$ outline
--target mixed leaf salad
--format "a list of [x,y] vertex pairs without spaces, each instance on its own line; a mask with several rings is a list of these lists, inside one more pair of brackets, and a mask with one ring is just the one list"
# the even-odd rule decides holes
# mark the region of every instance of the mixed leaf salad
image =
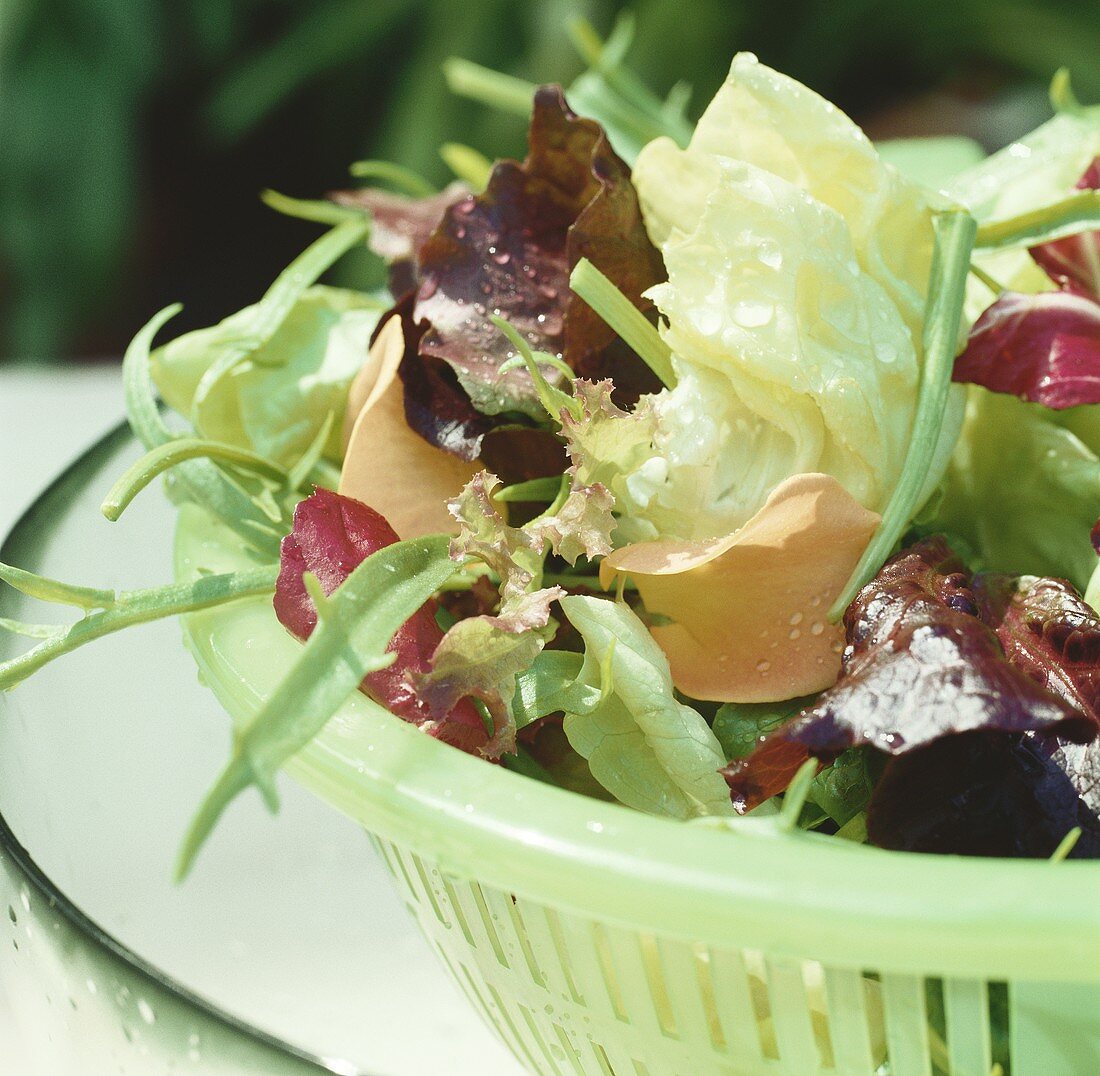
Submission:
[[[582,25],[577,37],[592,67],[572,88],[528,87],[465,62],[448,67],[457,90],[531,116],[527,158],[490,163],[462,145],[444,148],[456,181],[440,192],[398,166],[366,161],[354,173],[378,183],[308,202],[268,192],[273,207],[330,226],[253,305],[215,326],[151,346],[175,308],[160,312],[137,336],[123,364],[131,427],[147,450],[103,504],[111,520],[161,474],[180,509],[181,526],[244,552],[247,569],[199,570],[162,589],[125,593],[76,587],[0,565],[0,578],[29,595],[85,610],[65,630],[3,621],[39,643],[0,667],[0,687],[8,689],[59,654],[125,625],[273,593],[273,615],[303,644],[296,664],[236,737],[231,760],[200,812],[182,853],[185,870],[227,803],[251,785],[275,805],[274,775],[358,689],[446,745],[546,782],[681,820],[779,812],[785,823],[891,849],[997,856],[1100,857],[1100,112],[1077,103],[1063,74],[1053,82],[1054,119],[991,158],[966,140],[874,145],[836,106],[744,53],[695,126],[685,119],[686,91],[658,100],[624,64],[628,24],[603,43]],[[341,255],[364,244],[389,266],[390,291],[375,295],[316,283]]]

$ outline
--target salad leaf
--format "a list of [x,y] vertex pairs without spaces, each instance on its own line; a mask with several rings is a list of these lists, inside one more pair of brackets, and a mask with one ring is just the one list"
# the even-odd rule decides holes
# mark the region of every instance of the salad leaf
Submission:
[[464,183],[452,183],[441,192],[412,197],[376,188],[365,188],[333,191],[328,196],[335,204],[367,212],[372,222],[367,244],[389,267],[391,292],[398,298],[417,286],[419,278],[419,256],[421,248],[440,222],[445,211],[469,193]]
[[279,768],[317,734],[367,675],[390,665],[395,657],[386,647],[404,623],[422,607],[454,572],[443,536],[401,542],[379,549],[353,569],[341,585],[327,599],[317,590],[313,597],[318,616],[317,626],[303,646],[301,655],[250,722],[236,736],[231,759],[202,804],[185,839],[178,861],[177,877],[185,877],[203,843],[230,802],[251,785],[258,787],[272,811],[279,804],[273,781]]
[[955,382],[967,382],[1057,409],[1100,403],[1100,302],[1069,292],[1044,292],[1029,294],[1006,291],[981,316],[972,330],[966,349],[957,359],[953,375]]
[[[1058,409],[1100,403],[1100,231],[1088,231],[1030,248],[1031,256],[1060,289],[1031,295],[1006,290],[980,317],[955,368],[954,380],[979,384],[994,391],[1008,393]],[[1078,188],[1092,188],[1100,184],[1100,159],[1096,160],[1077,183]]]
[[975,578],[974,591],[981,618],[994,629],[1009,661],[1023,672],[1090,718],[1100,731],[1100,617],[1068,583],[1057,579],[1026,577],[1016,579],[1001,575],[985,575]]
[[832,477],[820,474],[801,474],[783,481],[748,523],[726,537],[707,542],[689,542],[667,539],[628,545],[617,550],[601,563],[601,582],[607,587],[616,575],[629,576],[637,585],[649,615],[660,618],[650,629],[669,661],[675,686],[692,698],[747,703],[788,699],[822,690],[835,682],[839,670],[844,631],[826,621],[827,610],[851,575],[880,518],[863,507]]
[[639,810],[681,818],[732,813],[726,790],[718,771],[725,761],[721,746],[700,713],[675,699],[667,661],[639,618],[624,604],[581,594],[561,598],[561,609],[585,641],[585,658],[578,680],[601,692],[597,704],[566,713],[565,730],[572,747],[587,759],[594,778],[620,801]]
[[1025,575],[1064,577],[1083,591],[1096,567],[1096,554],[1088,537],[1100,504],[1100,456],[1046,408],[974,386],[970,392],[962,433],[946,477],[942,498],[924,525],[930,529],[943,531],[964,542],[973,555],[971,562],[975,568]]
[[[279,575],[273,604],[279,621],[301,640],[309,639],[319,623],[316,593],[306,582],[307,574],[316,580],[324,597],[332,596],[356,568],[372,554],[398,542],[398,536],[383,516],[363,503],[320,488],[295,508],[293,530],[283,541]],[[409,675],[427,670],[443,635],[435,619],[436,605],[430,598],[395,630],[385,649],[393,658],[392,662],[367,674],[360,687],[364,692],[398,716],[467,751],[477,751],[485,745],[486,734],[479,714],[470,702],[457,696],[445,710],[429,709],[411,685]]]
[[557,630],[550,618],[550,604],[566,593],[562,588],[555,586],[511,597],[503,602],[499,614],[477,616],[461,620],[451,627],[435,649],[427,671],[413,673],[411,678],[419,699],[435,713],[446,716],[463,700],[473,698],[483,703],[494,722],[493,738],[484,750],[489,757],[515,752],[515,725],[510,704],[516,689],[518,675],[530,667]]
[[390,521],[396,532],[406,538],[450,531],[453,525],[445,504],[475,472],[475,466],[424,441],[406,422],[406,399],[399,373],[407,354],[403,330],[407,322],[396,312],[387,318],[370,348],[368,359],[349,392],[349,412],[346,424],[351,428],[339,485],[340,493],[373,506]]
[[582,557],[589,559],[606,556],[612,552],[611,532],[615,524],[612,515],[614,499],[606,487],[599,484],[583,485],[574,478],[566,494],[545,513],[530,524],[530,531],[547,541],[554,553],[573,565]]
[[[1028,251],[1036,262],[1062,291],[1100,301],[1100,230],[1091,230],[1033,247]],[[1076,185],[1077,189],[1094,190],[1100,187],[1100,157],[1094,159]]]
[[459,534],[451,541],[450,556],[458,563],[471,556],[487,564],[500,578],[502,598],[506,601],[521,598],[537,586],[542,574],[544,551],[544,540],[528,528],[511,527],[492,502],[494,494],[502,485],[495,475],[482,471],[475,475],[456,498],[449,502],[448,508],[459,525]]
[[529,372],[522,368],[500,371],[515,349],[491,321],[492,316],[505,317],[536,349],[558,355],[579,371],[597,365],[614,335],[596,314],[569,292],[569,271],[582,256],[593,256],[624,293],[642,307],[641,291],[663,275],[660,257],[647,239],[627,168],[613,153],[598,123],[575,116],[556,87],[543,87],[536,93],[528,157],[523,163],[498,161],[483,194],[462,199],[450,209],[420,252],[421,282],[412,317],[429,323],[418,353],[447,361],[479,410],[488,414],[515,411],[539,420],[544,413]]
[[[1080,826],[1082,834],[1070,854],[1074,859],[1100,857],[1100,828],[1095,791],[1100,774],[1095,743],[1055,749],[1052,739],[981,732],[971,732],[946,738],[890,761],[873,793],[867,811],[868,838],[874,845],[899,850],[969,855],[1049,857],[1069,831]],[[1093,807],[1078,792],[1083,773],[1079,768],[1072,777],[1055,760],[1056,753],[1065,749],[1087,757]]]
[[[190,415],[197,431],[204,437],[251,449],[287,467],[306,450],[329,414],[343,415],[348,388],[363,362],[381,310],[379,301],[355,292],[315,285],[303,292],[267,340],[255,346],[249,345],[260,306],[249,306],[215,326],[185,334],[160,349],[153,357],[153,376],[166,401],[181,414]],[[325,446],[325,456],[337,462],[341,458],[342,434],[337,421]],[[218,378],[216,384],[199,394],[204,380],[225,358],[238,353],[238,360]]]
[[788,781],[807,756],[828,759],[849,748],[866,745],[890,755],[904,755],[946,737],[979,730],[1015,734],[1034,731],[1087,743],[1099,730],[1092,719],[1007,660],[995,632],[979,619],[979,606],[962,563],[942,538],[926,539],[893,558],[861,592],[844,616],[848,641],[840,680],[794,721],[761,741],[756,753],[724,770],[736,803],[752,808],[764,783],[752,776],[755,761],[770,773],[784,765]]
[[[635,498],[618,505],[639,535],[647,524],[657,536],[695,539],[722,537],[748,522],[780,482],[796,473],[831,474],[864,507],[881,512],[898,482],[910,440],[920,368],[925,304],[934,244],[932,196],[881,161],[868,140],[848,118],[804,87],[743,54],[735,57],[726,82],[708,107],[686,151],[661,138],[645,147],[633,172],[648,230],[664,255],[670,279],[647,292],[669,322],[662,335],[671,347],[678,384],[653,402],[660,421],[654,456],[634,478]],[[961,416],[962,392],[952,393],[941,436],[946,449],[930,453],[942,473]],[[933,469],[918,500],[927,496],[940,476]]]

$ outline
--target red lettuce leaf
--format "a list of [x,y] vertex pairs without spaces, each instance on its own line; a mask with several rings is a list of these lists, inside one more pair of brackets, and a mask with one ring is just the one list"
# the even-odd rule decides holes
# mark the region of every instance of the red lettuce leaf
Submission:
[[[1100,230],[1091,230],[1030,248],[1029,253],[1044,271],[1063,291],[1100,301]],[[1100,188],[1100,158],[1094,160],[1076,185],[1077,189],[1087,190]]]
[[[788,725],[762,738],[754,754],[730,764],[724,772],[738,810],[749,810],[788,782],[808,755],[829,761],[846,748],[867,745],[893,757],[915,752],[943,738],[982,729],[1007,734],[1038,732],[1084,742],[1096,736],[1096,723],[1069,702],[1051,692],[1007,660],[996,633],[978,618],[979,606],[963,566],[941,537],[922,541],[891,560],[857,597],[844,616],[848,640],[839,681]],[[759,766],[765,777],[755,776]]]
[[[890,760],[874,790],[866,815],[869,842],[893,850],[1004,857],[1049,857],[1069,831],[1079,825],[1083,831],[1071,854],[1075,859],[1100,857],[1100,823],[1096,790],[1100,784],[1100,754],[1096,745],[1057,745],[1050,737],[1008,735],[984,730],[942,738],[921,749]],[[1068,764],[1066,754],[1079,761]]]
[[[954,381],[974,383],[996,392],[1010,394],[1057,409],[1100,402],[1100,230],[1093,230],[1030,248],[1030,254],[1060,290],[1029,295],[1008,291],[999,296],[974,324],[965,350],[955,362]],[[1100,159],[1095,160],[1076,185],[1078,189],[1094,189],[1100,186]]]
[[[413,318],[430,324],[420,343],[419,355],[448,362],[479,410],[490,413],[519,412],[540,420],[545,415],[528,372],[521,368],[501,374],[498,368],[513,355],[513,347],[489,319],[493,314],[504,317],[537,349],[562,356],[575,369],[593,370],[614,339],[614,334],[568,287],[569,272],[582,256],[589,256],[642,310],[649,306],[640,293],[664,276],[662,260],[646,234],[627,166],[615,155],[600,125],[578,117],[568,107],[559,87],[546,86],[536,93],[526,161],[498,161],[483,195],[469,195],[451,206],[420,252],[420,282]],[[642,372],[645,366],[635,356],[634,365]],[[640,371],[633,381],[646,381]]]
[[374,188],[332,191],[327,197],[337,204],[369,212],[371,219],[371,229],[368,241],[369,248],[386,262],[390,272],[390,287],[394,296],[400,296],[415,287],[419,276],[419,253],[421,247],[438,225],[445,211],[469,192],[463,183],[453,183],[439,193],[425,197],[413,198]]
[[971,331],[966,348],[956,361],[952,378],[957,382],[976,383],[990,390],[1013,395],[1057,409],[1100,402],[1100,303],[1070,292],[1052,291],[1031,295],[1005,291],[980,317]]
[[[399,540],[386,519],[363,503],[320,488],[296,505],[292,531],[282,542],[280,569],[273,603],[278,620],[293,634],[303,640],[309,637],[317,623],[316,609],[303,583],[304,572],[315,574],[325,594],[332,594],[358,565],[376,551]],[[396,634],[387,649],[398,656],[392,665],[366,676],[360,690],[404,720],[427,729],[434,736],[474,754],[489,741],[483,721],[470,700],[461,700],[443,721],[437,721],[418,697],[409,680],[409,674],[426,672],[443,633],[436,621],[437,604],[431,600],[413,615]]]
[[1092,720],[1100,732],[1100,618],[1069,583],[1062,580],[1031,577],[1014,578],[993,574],[976,576],[974,589],[982,619],[993,627],[1010,663]]

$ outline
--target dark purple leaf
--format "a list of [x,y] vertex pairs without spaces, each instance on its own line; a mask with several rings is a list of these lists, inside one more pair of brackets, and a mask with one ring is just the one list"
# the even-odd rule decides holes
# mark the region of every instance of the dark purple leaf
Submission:
[[[1100,230],[1091,230],[1031,248],[1029,252],[1036,262],[1063,291],[1100,301]],[[1090,165],[1076,185],[1077,189],[1100,189],[1100,157]]]
[[627,167],[613,152],[599,124],[576,116],[567,106],[559,88],[547,86],[537,92],[525,162],[498,161],[483,195],[468,195],[447,210],[440,225],[420,250],[420,285],[413,317],[430,324],[419,346],[421,356],[447,361],[478,408],[488,413],[519,412],[540,420],[544,414],[526,369],[499,373],[499,366],[514,353],[512,346],[488,318],[494,313],[507,319],[536,349],[563,356],[575,368],[593,369],[615,336],[568,288],[569,270],[586,254],[641,308],[648,308],[640,293],[664,276],[660,255],[648,240]]
[[[869,842],[888,849],[948,854],[1048,858],[1069,831],[1079,825],[1083,832],[1071,855],[1078,858],[1100,857],[1100,832],[1095,795],[1100,773],[1100,758],[1096,744],[1057,746],[1049,738],[978,731],[940,738],[927,746],[889,761],[874,791],[866,814]],[[1093,804],[1091,808],[1080,793],[1082,776],[1087,767],[1092,784]],[[1084,761],[1071,776],[1061,754],[1067,752]]]
[[[731,763],[726,772],[735,803],[744,811],[758,804],[764,792],[791,778],[802,760],[796,749],[827,761],[849,747],[868,745],[894,757],[918,750],[945,737],[982,729],[1007,733],[1039,732],[1084,742],[1096,735],[1096,723],[1069,703],[1046,689],[1007,661],[996,634],[978,618],[978,605],[963,566],[942,538],[925,539],[890,561],[857,597],[844,615],[848,642],[839,681],[790,724],[764,738],[750,758]],[[767,782],[754,778],[754,767],[767,764]],[[776,743],[791,745],[781,753]]]
[[1009,394],[1056,409],[1100,402],[1100,303],[1070,292],[1053,291],[1031,295],[1005,291],[979,318],[971,332],[965,351],[956,360],[953,377],[956,382],[975,383],[993,391]]
[[[273,603],[278,619],[293,635],[306,640],[317,625],[317,612],[302,580],[306,571],[316,576],[325,594],[332,594],[355,568],[371,554],[399,540],[386,519],[363,503],[320,488],[296,506],[292,531],[282,542],[280,570]],[[437,604],[431,600],[406,622],[386,648],[398,656],[392,665],[366,676],[360,689],[398,716],[418,726],[425,726],[437,738],[474,753],[489,741],[480,715],[469,700],[460,700],[444,721],[436,722],[409,682],[409,674],[426,672],[443,633],[436,621]]]

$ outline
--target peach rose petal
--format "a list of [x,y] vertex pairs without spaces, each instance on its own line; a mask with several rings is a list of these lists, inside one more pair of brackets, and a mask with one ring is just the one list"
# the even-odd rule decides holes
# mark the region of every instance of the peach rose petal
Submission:
[[837,680],[844,637],[842,626],[828,624],[825,612],[844,586],[881,517],[861,506],[833,477],[822,474],[801,474],[785,480],[750,521],[730,536],[706,542],[658,541],[635,544],[616,551],[601,564],[601,583],[607,588],[618,573],[633,578],[649,613],[671,621],[651,627],[652,634],[669,659],[675,686],[697,699],[736,702],[779,701],[823,690]]
[[453,533],[457,526],[447,510],[446,502],[457,495],[478,470],[476,465],[453,456],[427,443],[407,425],[404,410],[403,388],[397,372],[405,348],[400,318],[392,317],[384,326],[371,349],[367,364],[375,376],[365,375],[359,390],[364,400],[352,427],[338,492],[363,502],[384,516],[402,539],[417,538],[431,533]]
[[[372,345],[365,361],[349,387],[348,397],[343,424],[343,446],[346,454],[358,417],[370,400],[373,389],[378,382],[384,358],[390,354],[390,349]],[[402,354],[396,353],[395,362],[399,364]],[[388,328],[384,326],[383,333]]]

